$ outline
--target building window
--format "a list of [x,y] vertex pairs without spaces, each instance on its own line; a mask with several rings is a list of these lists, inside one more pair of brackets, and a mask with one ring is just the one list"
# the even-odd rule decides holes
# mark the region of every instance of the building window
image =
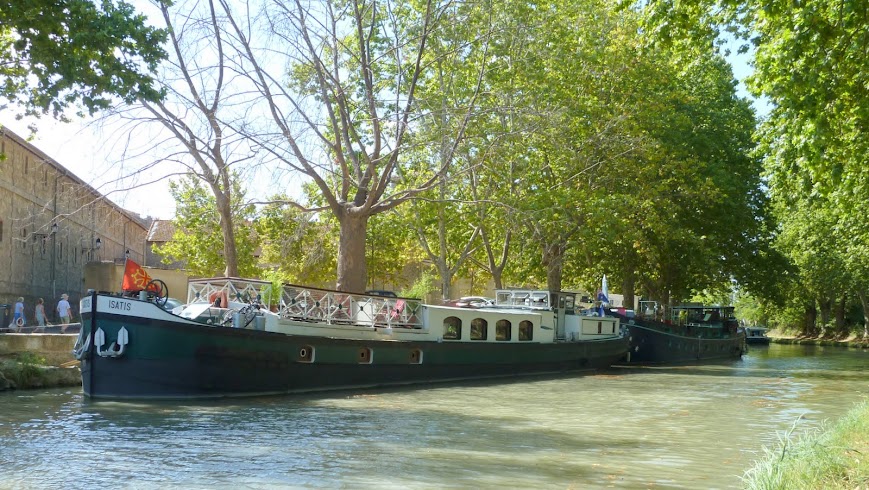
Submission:
[[487,340],[487,320],[480,318],[475,318],[471,323],[471,340]]
[[496,326],[496,341],[511,341],[511,334],[512,326],[510,321],[503,319],[497,321]]
[[519,323],[519,330],[518,341],[529,341],[533,340],[533,324],[529,321],[525,320]]
[[447,340],[460,340],[462,335],[462,320],[456,317],[452,316],[444,319],[443,325],[444,331],[443,338]]
[[3,238],[3,222],[4,221],[0,220],[0,242],[2,242]]
[[26,156],[25,159],[24,174],[27,174],[29,169],[29,156]]

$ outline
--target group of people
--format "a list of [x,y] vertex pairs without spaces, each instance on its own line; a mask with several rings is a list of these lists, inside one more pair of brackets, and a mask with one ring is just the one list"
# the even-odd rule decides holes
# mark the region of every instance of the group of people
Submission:
[[[56,309],[61,326],[61,330],[63,333],[71,322],[72,312],[72,308],[68,300],[68,294],[64,293],[57,304]],[[25,326],[27,322],[25,311],[24,298],[20,296],[14,306],[12,323],[9,327],[18,328]],[[45,327],[47,323],[47,317],[43,298],[38,298],[35,310],[35,316],[38,327]]]

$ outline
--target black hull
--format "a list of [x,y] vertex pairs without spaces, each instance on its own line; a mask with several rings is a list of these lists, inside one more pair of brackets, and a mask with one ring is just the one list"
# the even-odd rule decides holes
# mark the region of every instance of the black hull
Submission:
[[656,364],[679,363],[714,360],[739,359],[745,351],[745,336],[742,332],[717,338],[711,338],[672,332],[667,325],[657,322],[644,322],[633,319],[629,319],[621,324],[627,328],[629,336],[629,354],[625,360],[630,364]]
[[579,342],[541,343],[490,343],[340,339],[324,337],[289,335],[254,330],[227,328],[102,313],[83,315],[83,336],[91,335],[92,326],[96,325],[106,333],[106,339],[115,340],[122,325],[130,334],[129,347],[121,357],[100,356],[94,348],[87,349],[82,358],[83,393],[92,398],[125,399],[171,399],[252,396],[388,386],[516,376],[545,373],[595,370],[608,367],[625,356],[627,337]]

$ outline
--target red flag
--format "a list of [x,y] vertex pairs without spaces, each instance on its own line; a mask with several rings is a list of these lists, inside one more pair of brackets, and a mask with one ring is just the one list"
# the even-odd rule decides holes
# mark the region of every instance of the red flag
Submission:
[[[145,290],[151,280],[151,278],[147,272],[139,265],[130,259],[126,259],[125,268],[123,279],[122,290],[126,292],[137,292]],[[156,292],[157,288],[154,284],[149,289]]]

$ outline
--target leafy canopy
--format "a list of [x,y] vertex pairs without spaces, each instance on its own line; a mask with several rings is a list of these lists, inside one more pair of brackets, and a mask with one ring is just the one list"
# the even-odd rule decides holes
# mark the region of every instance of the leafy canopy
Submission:
[[110,106],[116,96],[129,103],[139,97],[158,101],[163,95],[154,85],[154,78],[149,74],[166,55],[162,47],[166,37],[165,32],[146,25],[146,18],[124,1],[102,0],[98,5],[89,0],[0,0],[0,99],[23,106],[27,115],[52,114],[55,118],[64,119],[63,113],[68,107],[80,103],[91,114]]

